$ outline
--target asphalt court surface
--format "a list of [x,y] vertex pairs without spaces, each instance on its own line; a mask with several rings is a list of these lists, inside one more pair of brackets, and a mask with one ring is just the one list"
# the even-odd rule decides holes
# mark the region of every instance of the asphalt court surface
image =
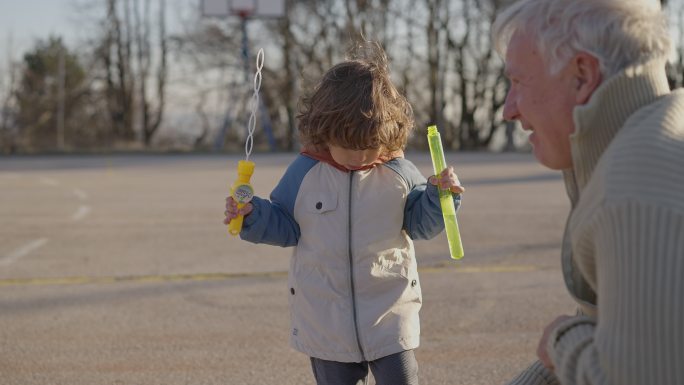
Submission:
[[[307,357],[288,348],[287,266],[291,249],[249,244],[229,235],[222,223],[224,199],[234,179],[238,156],[210,155],[96,155],[85,156],[0,157],[0,384],[314,384]],[[564,290],[559,268],[559,245],[568,205],[560,174],[540,167],[530,154],[446,154],[467,190],[458,217],[466,256],[460,262],[449,259],[446,236],[416,243],[424,298],[421,347],[416,351],[422,384],[496,384],[505,382],[531,362],[542,327],[559,313],[573,313],[573,304]],[[257,167],[251,181],[258,195],[267,196],[295,154],[252,154]],[[425,175],[432,174],[428,153],[407,153]]]

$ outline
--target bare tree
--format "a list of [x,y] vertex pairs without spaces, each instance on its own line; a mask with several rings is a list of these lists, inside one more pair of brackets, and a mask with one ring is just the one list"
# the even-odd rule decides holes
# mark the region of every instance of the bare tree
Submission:
[[675,45],[675,56],[672,61],[668,62],[667,65],[668,80],[671,89],[679,88],[684,86],[684,41],[681,39],[684,39],[684,5],[680,4],[677,6],[679,7],[670,5],[670,9],[668,13],[672,19],[673,23],[673,32],[677,39],[672,40]]
[[18,78],[18,66],[13,57],[12,47],[13,47],[11,36],[8,37],[7,54],[7,66],[0,81],[0,152],[5,153],[13,153],[17,151],[18,147],[18,129],[15,122],[16,109],[15,107]]
[[[144,146],[149,146],[154,134],[158,129],[163,118],[167,72],[167,58],[166,13],[165,0],[157,1],[158,15],[158,44],[153,44],[151,9],[151,0],[145,0],[141,7],[140,0],[135,0],[131,7],[131,0],[107,0],[107,7],[104,37],[96,54],[100,58],[104,71],[106,102],[115,138],[129,143],[136,139],[136,117]],[[152,81],[156,81],[156,91],[154,105],[148,92],[148,86]],[[157,63],[154,75],[152,73],[153,62]]]
[[453,127],[457,132],[457,143],[451,143],[451,147],[474,150],[488,147],[496,130],[502,125],[498,116],[505,97],[505,80],[502,72],[503,68],[493,48],[489,31],[496,9],[495,4],[481,1],[463,0],[460,12],[462,18],[455,23],[462,27],[447,26],[448,42],[455,66],[454,90],[460,105],[460,116]]
[[[297,87],[301,83],[296,80],[300,75],[297,71],[300,67],[308,77],[303,84],[311,86],[317,77],[336,61],[341,59],[345,54],[345,50],[353,42],[362,40],[369,36],[378,36],[378,40],[384,45],[389,44],[391,39],[388,29],[388,19],[391,0],[326,1],[322,2],[316,1],[302,2],[288,0],[286,4],[288,11],[287,16],[278,23],[277,29],[273,29],[280,37],[284,68],[280,71],[271,70],[275,78],[280,78],[275,87],[276,92],[269,96],[274,104],[285,106],[287,121],[281,123],[286,125],[281,143],[284,149],[290,150],[294,148],[295,130],[296,125],[295,121],[297,98],[303,90]],[[279,76],[279,72],[284,76]]]
[[[293,150],[295,146],[296,125],[295,118],[297,103],[295,95],[297,94],[296,85],[296,67],[292,53],[295,42],[291,30],[290,17],[283,17],[278,24],[278,32],[282,38],[281,51],[283,53],[284,75],[281,82],[277,86],[282,96],[281,102],[284,107],[287,120],[284,125],[284,130],[282,142],[282,148],[289,151]],[[286,9],[291,10],[295,0],[287,0],[286,5]]]
[[155,78],[156,84],[156,108],[148,93],[148,84],[153,80],[151,76],[152,58],[153,51],[152,46],[150,11],[150,0],[144,0],[143,10],[141,12],[139,0],[134,0],[134,9],[135,37],[137,53],[137,62],[139,89],[138,98],[140,122],[144,145],[149,146],[162,121],[165,102],[165,90],[167,78],[167,56],[168,52],[166,30],[166,0],[160,0],[158,13],[158,47],[159,55]]
[[[494,52],[489,30],[497,9],[511,0],[286,0],[286,17],[276,20],[249,19],[251,57],[244,61],[242,54],[243,25],[239,18],[201,23],[195,6],[193,18],[183,23],[188,29],[179,35],[167,36],[167,0],[79,0],[93,9],[104,10],[104,15],[88,18],[99,22],[95,43],[89,52],[91,61],[83,68],[85,81],[69,90],[69,68],[76,65],[72,57],[67,60],[64,120],[54,107],[60,93],[46,97],[33,89],[51,90],[52,72],[28,80],[21,101],[16,95],[24,79],[10,69],[2,79],[0,98],[0,146],[8,152],[8,143],[16,143],[18,123],[26,124],[25,132],[55,129],[62,120],[73,147],[75,138],[82,138],[79,145],[100,145],[107,141],[128,144],[139,142],[150,147],[162,126],[169,103],[181,101],[196,118],[194,147],[205,148],[211,141],[218,147],[235,151],[242,150],[252,85],[254,47],[266,47],[267,58],[263,71],[261,98],[267,108],[258,121],[271,120],[277,148],[290,151],[297,147],[296,120],[299,97],[316,83],[322,73],[344,58],[351,43],[364,39],[380,42],[387,52],[394,81],[412,104],[418,129],[429,123],[438,124],[447,149],[477,150],[490,148],[496,135],[503,134],[506,149],[513,149],[517,125],[502,122],[501,111],[507,87],[501,60]],[[676,2],[661,0],[661,5],[667,7],[678,42],[677,55],[667,68],[672,88],[684,85],[684,31],[684,9]],[[272,142],[263,129],[255,132],[255,149],[266,149]],[[423,149],[427,146],[424,135],[413,135],[410,146]],[[172,83],[169,56],[173,52],[180,60],[174,60]],[[185,96],[166,91],[175,86],[183,88]],[[186,104],[182,97],[193,99]]]
[[[131,42],[126,36],[128,29],[123,28],[118,8],[118,0],[107,0],[107,8],[105,30],[105,35],[100,48],[96,55],[101,58],[105,73],[106,87],[105,91],[106,97],[106,105],[108,109],[114,135],[118,140],[130,141],[134,140],[135,136],[133,124],[133,104],[134,80],[131,70]],[[125,0],[125,15],[129,14],[128,0]]]
[[[489,146],[495,133],[504,127],[499,114],[507,88],[502,73],[502,63],[494,52],[489,35],[489,25],[492,21],[497,4],[495,0],[461,0],[457,1],[435,0],[414,1],[406,0],[305,0],[301,1],[287,0],[287,17],[276,23],[253,21],[262,33],[250,42],[256,46],[271,46],[275,40],[282,59],[270,66],[268,60],[264,70],[262,95],[269,108],[281,148],[289,150],[294,148],[297,101],[302,93],[315,84],[320,75],[334,63],[342,60],[350,43],[363,39],[378,41],[383,45],[391,61],[391,70],[395,81],[414,107],[417,125],[421,127],[429,123],[438,124],[448,147],[454,149],[481,149]],[[224,26],[221,30],[227,48],[236,32]],[[412,146],[422,147],[427,146],[423,135],[413,135]],[[235,52],[238,42],[230,49],[223,48],[222,52]],[[236,71],[236,65],[224,67],[228,71]],[[212,30],[205,29],[206,39]]]
[[[448,24],[448,12],[445,12],[448,2],[441,0],[426,0],[429,15],[425,33],[426,34],[429,96],[430,100],[429,105],[430,109],[429,112],[432,122],[443,128],[444,124],[443,106],[444,102],[441,86],[444,84],[443,77],[442,63],[444,59],[444,48],[441,43],[440,32],[443,31],[443,25]],[[450,136],[447,132],[445,139],[450,142]]]

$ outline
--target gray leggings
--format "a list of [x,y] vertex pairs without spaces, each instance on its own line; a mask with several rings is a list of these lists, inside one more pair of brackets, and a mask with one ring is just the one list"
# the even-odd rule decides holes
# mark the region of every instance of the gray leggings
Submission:
[[317,385],[361,385],[368,384],[368,378],[369,368],[372,373],[377,385],[418,385],[418,367],[413,350],[408,350],[377,359],[369,362],[351,363],[328,361],[312,357],[311,362],[314,375]]

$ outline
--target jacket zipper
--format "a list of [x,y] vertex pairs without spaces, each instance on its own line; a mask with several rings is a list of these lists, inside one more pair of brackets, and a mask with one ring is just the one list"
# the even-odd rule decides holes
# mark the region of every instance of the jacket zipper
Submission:
[[353,312],[353,322],[356,335],[356,342],[363,361],[365,361],[365,356],[361,345],[358,321],[357,309],[355,296],[354,275],[353,276],[354,267],[352,249],[352,190],[354,171],[350,171],[349,174],[348,207],[348,250],[350,282],[351,302]]

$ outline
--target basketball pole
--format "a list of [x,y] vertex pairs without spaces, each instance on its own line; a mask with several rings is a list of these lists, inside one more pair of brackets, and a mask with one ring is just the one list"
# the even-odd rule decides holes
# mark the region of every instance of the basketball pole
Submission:
[[242,52],[243,62],[245,73],[245,80],[246,84],[249,84],[250,76],[249,48],[248,33],[247,26],[248,18],[246,13],[240,13],[239,15],[241,20],[242,46]]

